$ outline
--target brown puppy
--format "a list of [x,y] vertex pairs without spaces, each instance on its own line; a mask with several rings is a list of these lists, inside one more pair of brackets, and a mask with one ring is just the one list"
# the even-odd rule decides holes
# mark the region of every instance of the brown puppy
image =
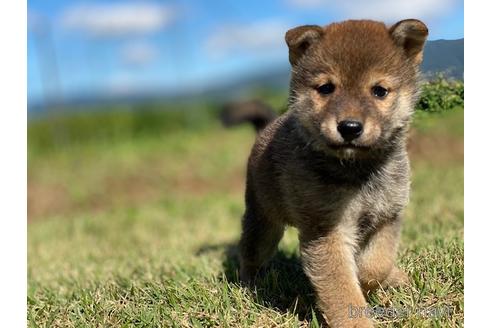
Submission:
[[247,174],[246,203],[240,247],[240,278],[247,283],[253,281],[258,270],[276,250],[286,225],[298,227],[303,266],[317,293],[320,308],[331,327],[372,327],[372,320],[364,316],[350,317],[350,309],[367,306],[364,293],[379,286],[397,285],[406,281],[406,275],[395,266],[400,229],[401,214],[409,195],[409,166],[406,148],[407,133],[414,105],[418,97],[419,67],[428,30],[419,20],[403,20],[388,28],[383,23],[362,20],[337,23],[326,26],[301,26],[288,31],[286,35],[292,72],[289,103],[289,110],[266,127],[259,135],[250,155]]

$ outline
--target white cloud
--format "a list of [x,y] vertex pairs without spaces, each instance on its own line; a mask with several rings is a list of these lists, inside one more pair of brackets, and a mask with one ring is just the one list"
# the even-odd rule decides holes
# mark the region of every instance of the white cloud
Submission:
[[223,26],[206,40],[205,46],[208,53],[214,57],[221,57],[230,52],[250,52],[279,50],[284,46],[284,36],[289,27],[286,23],[277,20],[259,21],[249,25],[243,25]]
[[125,71],[120,71],[122,72],[117,72],[109,76],[106,81],[106,89],[105,91],[109,94],[113,96],[118,95],[128,95],[133,93],[137,91],[139,87],[139,85],[136,80],[135,76],[130,73]]
[[124,63],[129,65],[138,66],[143,66],[149,64],[157,58],[158,52],[155,46],[149,43],[139,42],[133,42],[126,45],[122,48],[122,58]]
[[374,0],[370,1],[366,0],[348,0],[342,1],[324,0],[286,0],[291,5],[300,8],[321,10],[321,8],[334,14],[342,15],[341,19],[353,18],[358,19],[364,18],[382,20],[386,22],[393,22],[398,20],[407,18],[428,19],[438,17],[445,14],[452,6],[456,4],[456,0]]
[[61,14],[60,21],[62,26],[68,29],[81,31],[96,37],[107,37],[146,34],[158,31],[171,23],[175,17],[175,11],[171,8],[160,4],[144,2],[127,2],[123,3],[101,3],[81,4],[75,5],[70,7]]

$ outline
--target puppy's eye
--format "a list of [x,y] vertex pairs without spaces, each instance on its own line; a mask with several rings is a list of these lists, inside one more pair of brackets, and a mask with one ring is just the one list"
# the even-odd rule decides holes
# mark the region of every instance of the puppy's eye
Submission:
[[317,86],[317,90],[320,94],[327,95],[333,93],[335,90],[335,85],[332,83],[327,83],[322,85],[318,87]]
[[372,93],[375,97],[379,98],[383,98],[386,97],[389,92],[389,90],[381,86],[377,85],[372,88]]

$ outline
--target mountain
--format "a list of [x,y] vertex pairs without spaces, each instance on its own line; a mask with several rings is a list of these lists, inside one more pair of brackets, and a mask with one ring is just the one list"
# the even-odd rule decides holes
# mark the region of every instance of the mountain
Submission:
[[428,41],[424,49],[424,59],[422,65],[422,70],[425,76],[431,77],[437,73],[444,73],[445,76],[461,80],[463,79],[464,63],[464,39],[458,39],[456,40],[442,40]]

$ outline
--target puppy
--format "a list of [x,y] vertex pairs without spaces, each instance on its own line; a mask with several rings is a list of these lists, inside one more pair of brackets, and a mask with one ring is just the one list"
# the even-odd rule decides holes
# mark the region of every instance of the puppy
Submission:
[[303,267],[317,294],[318,305],[329,325],[333,327],[373,327],[372,319],[360,313],[355,316],[351,315],[352,310],[366,307],[365,293],[380,286],[394,286],[407,282],[407,277],[395,264],[403,210],[409,199],[409,164],[406,148],[407,136],[414,105],[418,98],[419,68],[428,31],[424,23],[410,18],[388,27],[382,23],[366,20],[351,20],[322,27],[310,25],[297,27],[288,31],[285,37],[289,50],[289,59],[292,69],[288,112],[276,119],[260,132],[249,158],[245,199],[246,209],[243,218],[240,245],[240,280],[252,283],[258,270],[274,253],[287,224],[298,228]]

